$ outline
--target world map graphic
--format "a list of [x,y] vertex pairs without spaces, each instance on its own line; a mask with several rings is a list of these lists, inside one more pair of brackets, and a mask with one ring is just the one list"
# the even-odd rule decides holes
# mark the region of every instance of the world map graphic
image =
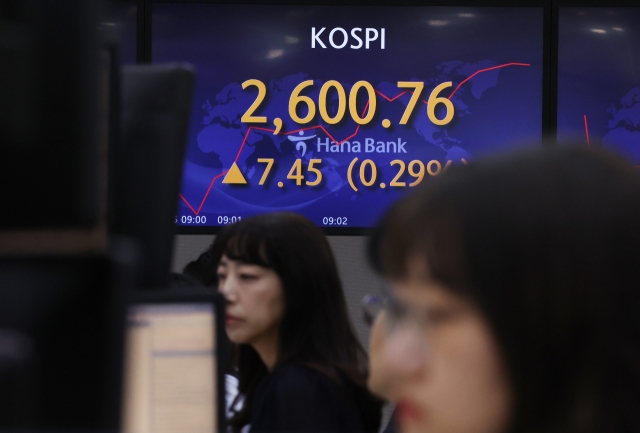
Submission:
[[[347,138],[351,140],[340,147],[360,142],[364,147],[364,137],[372,137],[385,142],[391,139],[406,144],[407,159],[419,159],[427,161],[431,158],[441,161],[443,165],[448,161],[459,163],[473,159],[474,155],[466,145],[474,140],[472,136],[450,134],[449,128],[436,125],[430,121],[423,104],[419,103],[406,127],[387,130],[377,121],[358,131],[356,123],[349,121],[344,122],[338,128],[315,121],[310,124],[325,129],[313,129],[309,126],[299,135],[314,137],[305,141],[306,150],[302,154],[290,137],[290,131],[304,129],[289,119],[287,113],[290,95],[298,84],[313,77],[301,71],[267,83],[268,102],[259,114],[271,119],[282,117],[285,123],[282,133],[275,135],[269,129],[274,125],[266,124],[262,130],[240,121],[242,116],[255,99],[255,93],[244,91],[240,83],[229,83],[213,98],[205,100],[200,107],[205,111],[197,137],[198,154],[187,160],[187,172],[193,175],[191,182],[201,182],[199,190],[208,192],[213,190],[223,191],[229,200],[243,202],[244,190],[230,188],[222,183],[224,175],[235,162],[249,183],[256,183],[264,171],[264,165],[257,161],[261,158],[273,158],[279,166],[289,168],[298,157],[307,162],[314,158],[322,158],[322,170],[323,181],[312,198],[301,189],[290,188],[285,196],[275,188],[265,188],[258,206],[264,210],[273,207],[295,210],[330,193],[348,194],[351,201],[361,198],[348,187],[346,171],[355,154],[347,152],[325,152]],[[451,95],[457,123],[472,116],[485,92],[498,85],[500,75],[505,67],[526,67],[526,64],[499,64],[487,59],[474,62],[450,61],[437,65],[433,76],[426,79],[412,78],[411,81],[424,81],[426,90],[421,94],[424,104],[430,90],[442,82],[450,81],[454,84],[443,96]],[[388,118],[397,123],[410,100],[409,93],[395,99],[404,90],[398,88],[397,83],[381,82],[373,84],[377,94],[377,118]],[[206,201],[190,203],[183,197],[184,202],[197,214]],[[307,95],[316,100],[318,91],[324,82],[314,80],[315,93]],[[389,162],[399,155],[374,155],[377,159]],[[338,104],[336,93],[327,102],[331,108]],[[346,90],[354,83],[341,83]],[[323,143],[323,152],[318,152],[318,143]],[[210,186],[203,183],[205,179],[212,180]],[[281,178],[287,173],[281,171]]]
[[629,158],[629,160],[637,166],[640,166],[640,85],[631,89],[618,103],[612,104],[607,110],[610,116],[610,119],[607,125],[607,132],[602,141],[603,146],[619,153]]

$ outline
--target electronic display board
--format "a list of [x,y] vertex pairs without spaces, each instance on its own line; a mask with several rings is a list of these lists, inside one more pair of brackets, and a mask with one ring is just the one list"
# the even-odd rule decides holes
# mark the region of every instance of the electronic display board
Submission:
[[155,3],[153,7],[152,62],[186,61],[195,65],[198,74],[176,225],[183,226],[221,226],[255,214],[278,210],[300,212],[322,227],[371,227],[387,206],[419,184],[442,174],[451,164],[463,164],[477,157],[539,142],[542,136],[543,7],[496,8],[387,6],[383,7]]
[[601,146],[623,155],[640,170],[640,8],[616,8],[608,7],[590,8],[568,7],[559,9],[558,56],[558,96],[557,129],[559,142],[580,142],[587,146]]

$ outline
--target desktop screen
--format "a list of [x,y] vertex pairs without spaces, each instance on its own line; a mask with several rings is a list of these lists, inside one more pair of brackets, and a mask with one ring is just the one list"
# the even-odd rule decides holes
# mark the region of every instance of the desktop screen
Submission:
[[155,3],[153,11],[152,62],[188,61],[198,70],[176,225],[181,226],[222,226],[251,215],[278,210],[297,211],[323,227],[372,227],[387,206],[420,184],[440,175],[452,164],[465,164],[473,158],[539,142],[542,136],[543,7],[377,7]]
[[129,308],[126,334],[124,404],[123,409],[123,431],[129,433],[170,433],[174,432],[215,433],[218,427],[217,415],[216,374],[217,367],[215,332],[215,311],[212,303],[184,303],[164,304],[138,304]]

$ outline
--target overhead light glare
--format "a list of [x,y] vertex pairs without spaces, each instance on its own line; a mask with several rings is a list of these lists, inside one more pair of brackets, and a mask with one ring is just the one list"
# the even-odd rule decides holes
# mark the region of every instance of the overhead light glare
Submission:
[[280,57],[284,55],[285,51],[284,49],[271,49],[273,50],[269,50],[266,56],[267,59],[274,59]]

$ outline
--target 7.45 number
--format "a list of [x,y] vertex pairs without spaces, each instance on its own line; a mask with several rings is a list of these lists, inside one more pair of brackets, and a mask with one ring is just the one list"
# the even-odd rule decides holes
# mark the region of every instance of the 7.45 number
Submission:
[[[315,165],[320,165],[322,161],[321,159],[310,159],[307,168],[307,173],[312,173],[315,177],[313,181],[306,180],[304,185],[311,186],[318,186],[322,181],[322,173]],[[302,160],[298,158],[296,159],[287,176],[287,179],[295,180],[297,186],[301,186],[305,176],[303,173]],[[274,158],[258,158],[256,162],[268,164],[267,165],[259,182],[259,185],[264,185],[266,181],[274,163]]]

